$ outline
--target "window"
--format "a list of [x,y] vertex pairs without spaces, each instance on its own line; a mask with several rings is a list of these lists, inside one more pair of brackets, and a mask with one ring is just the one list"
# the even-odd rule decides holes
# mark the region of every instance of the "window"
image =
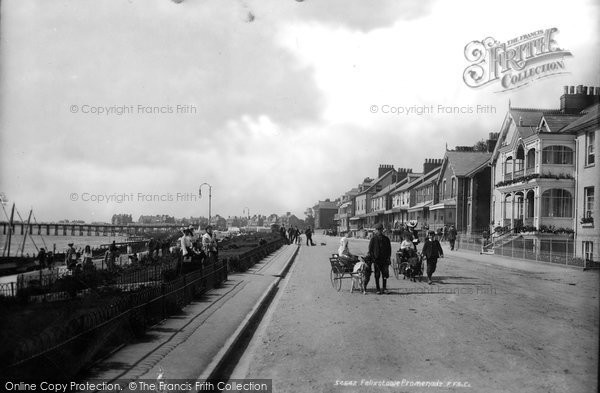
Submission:
[[586,133],[586,148],[585,152],[586,156],[586,160],[585,164],[587,165],[591,165],[595,163],[595,154],[594,150],[595,138],[595,134],[594,130]]
[[556,145],[547,147],[542,150],[542,164],[566,165],[573,164],[573,151],[570,147]]
[[451,198],[457,197],[456,196],[456,178],[453,177],[451,180]]
[[445,199],[446,191],[446,180],[444,179],[442,183],[441,198],[442,200]]
[[571,194],[569,191],[562,189],[551,189],[546,191],[542,195],[542,217],[572,217],[572,210],[573,202]]
[[527,153],[526,165],[527,169],[534,169],[535,167],[535,149],[531,148]]
[[589,218],[593,216],[594,202],[594,187],[588,187],[584,188],[584,216],[585,218]]
[[508,219],[512,218],[512,195],[510,194],[506,194],[504,200],[504,219]]
[[593,261],[593,242],[589,241],[586,241],[582,242],[582,247],[583,255],[586,261]]
[[512,174],[513,170],[513,163],[512,156],[511,158],[510,156],[506,158],[504,171],[505,175]]

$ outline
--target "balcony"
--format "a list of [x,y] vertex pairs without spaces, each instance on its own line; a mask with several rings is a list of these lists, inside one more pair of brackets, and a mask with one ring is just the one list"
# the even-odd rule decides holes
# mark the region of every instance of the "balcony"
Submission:
[[528,175],[536,173],[536,171],[535,167],[528,167],[530,168],[526,168],[525,173],[525,175]]

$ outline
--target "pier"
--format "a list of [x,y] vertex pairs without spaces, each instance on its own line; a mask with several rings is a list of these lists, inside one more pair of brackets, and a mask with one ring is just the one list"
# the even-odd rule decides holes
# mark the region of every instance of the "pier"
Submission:
[[[125,234],[134,236],[145,232],[152,231],[164,232],[171,231],[182,226],[179,224],[172,224],[168,223],[160,224],[150,224],[132,223],[125,225],[97,224],[65,223],[38,223],[14,222],[12,225],[12,233],[23,235],[27,233],[31,235],[58,236],[114,236],[117,234]],[[5,221],[0,223],[0,230],[3,235],[9,234],[10,223]]]

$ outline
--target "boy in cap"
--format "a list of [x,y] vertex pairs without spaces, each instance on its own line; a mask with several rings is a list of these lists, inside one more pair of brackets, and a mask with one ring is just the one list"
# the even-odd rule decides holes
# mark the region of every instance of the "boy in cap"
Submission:
[[[389,293],[386,287],[387,279],[389,276],[389,269],[391,253],[391,243],[389,238],[383,234],[383,224],[379,223],[375,225],[375,234],[370,240],[368,250],[368,258],[373,262],[375,269],[375,278],[377,294],[381,294],[382,292],[379,282],[379,278],[381,274],[382,279],[383,293]],[[365,281],[365,289],[370,277],[370,272]]]
[[443,256],[443,251],[441,246],[439,242],[435,237],[435,232],[430,230],[423,246],[422,253],[426,258],[427,262],[427,270],[428,284],[431,285],[433,284],[432,279],[432,275],[435,271],[438,258]]

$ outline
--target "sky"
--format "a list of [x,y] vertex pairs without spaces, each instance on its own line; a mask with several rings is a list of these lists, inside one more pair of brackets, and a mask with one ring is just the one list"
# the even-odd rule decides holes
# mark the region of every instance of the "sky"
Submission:
[[[443,158],[446,146],[471,145],[499,130],[510,100],[512,106],[557,108],[564,85],[600,86],[599,4],[591,0],[553,1],[456,1],[264,0],[1,0],[0,17],[0,192],[22,212],[32,208],[39,222],[72,219],[108,222],[113,214],[192,216],[208,216],[208,187],[202,183],[211,185],[211,215],[234,216],[290,212],[302,218],[306,209],[320,200],[336,199],[368,177],[376,177],[380,163],[420,171],[425,158]],[[492,37],[502,43],[521,35],[554,27],[559,28],[554,37],[558,46],[573,53],[564,60],[567,72],[535,81],[520,89],[502,92],[498,82],[474,90],[463,82],[466,44]],[[451,108],[478,108],[488,108],[480,113],[461,113]],[[431,113],[416,114],[415,109],[434,106]],[[401,107],[404,113],[389,113]]]

